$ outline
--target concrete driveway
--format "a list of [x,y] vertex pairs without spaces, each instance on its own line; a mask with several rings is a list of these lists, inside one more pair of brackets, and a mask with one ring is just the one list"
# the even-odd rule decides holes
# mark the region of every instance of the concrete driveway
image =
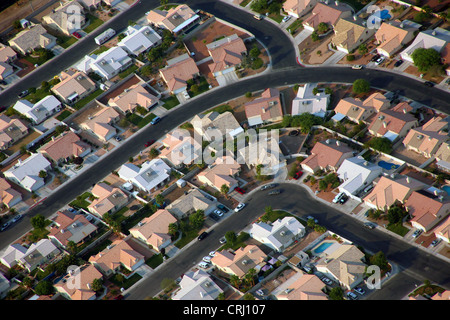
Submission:
[[234,71],[217,77],[216,78],[220,86],[226,86],[235,82],[239,81],[239,79]]

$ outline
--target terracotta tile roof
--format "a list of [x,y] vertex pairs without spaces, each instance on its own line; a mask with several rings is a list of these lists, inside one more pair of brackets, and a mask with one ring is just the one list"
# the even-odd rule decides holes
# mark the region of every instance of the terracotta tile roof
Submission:
[[11,184],[5,179],[4,178],[0,178],[0,189],[1,203],[3,203],[9,207],[11,202],[15,199],[20,198],[21,200],[22,196],[21,193],[12,188]]
[[449,216],[443,220],[435,229],[434,231],[435,235],[447,239],[448,243],[450,240],[450,216]]
[[17,58],[17,54],[11,47],[0,44],[0,62],[2,62],[6,63],[15,58],[16,56]]
[[316,143],[311,151],[311,155],[307,158],[303,160],[301,164],[307,166],[315,171],[319,168],[337,167],[343,161],[348,157],[352,156],[353,150],[346,144],[336,140],[329,140]]
[[286,11],[291,11],[296,14],[300,16],[303,12],[308,6],[308,5],[313,4],[318,1],[310,0],[286,0],[283,4],[283,9]]
[[140,84],[137,84],[127,89],[121,94],[113,98],[109,99],[108,104],[111,106],[115,106],[119,108],[123,113],[130,112],[134,112],[135,108],[139,106],[143,107],[148,110],[152,106],[160,100],[148,91],[145,86]]
[[234,274],[239,277],[243,277],[247,273],[249,269],[254,268],[262,263],[267,256],[260,248],[255,245],[247,245],[246,247],[237,249],[234,255],[227,251],[223,251],[217,252],[215,256],[211,260],[212,263],[221,269],[228,273]]
[[110,125],[110,124],[120,117],[119,113],[112,108],[108,107],[102,109],[96,113],[93,117],[82,124],[82,126],[93,131],[97,135],[103,139],[106,140],[107,135],[111,132],[116,132],[116,129]]
[[124,206],[128,203],[128,197],[126,193],[118,188],[112,187],[104,183],[97,183],[92,190],[92,194],[97,198],[88,206],[88,210],[101,216],[110,211],[114,209],[119,209]]
[[78,157],[87,151],[90,150],[90,146],[82,141],[78,136],[78,135],[71,131],[69,131],[63,135],[49,142],[40,149],[41,153],[48,156],[52,160],[56,162],[60,161],[62,159],[66,159],[72,157]]
[[398,134],[400,134],[403,129],[407,124],[416,123],[417,119],[413,115],[408,113],[398,112],[389,109],[380,112],[373,120],[367,129],[373,134],[384,135],[388,132],[392,132]]
[[410,36],[416,29],[412,27],[407,24],[406,26],[400,21],[396,20],[388,23],[387,22],[383,22],[378,30],[375,34],[375,37],[379,44],[378,48],[383,50],[390,55],[394,54],[397,51],[408,41],[408,36]]
[[278,118],[283,116],[283,114],[280,97],[280,93],[277,89],[273,89],[269,88],[264,91],[261,97],[249,102],[244,105],[247,118],[255,117],[256,116],[260,116],[262,121],[267,121]]
[[334,28],[335,32],[335,36],[333,37],[332,41],[336,46],[340,46],[346,49],[351,50],[355,46],[359,44],[359,40],[366,30],[366,28],[352,20],[348,19],[339,19]]
[[1,113],[0,118],[0,148],[7,148],[10,144],[15,142],[22,138],[29,131],[25,123],[18,119],[13,119]]
[[240,170],[240,164],[235,161],[233,157],[227,156],[222,157],[224,158],[217,158],[214,164],[207,168],[197,175],[200,181],[207,181],[220,190],[221,186],[224,184],[230,187],[236,184],[237,180],[231,176],[236,175]]
[[227,69],[232,66],[240,64],[242,60],[242,53],[247,51],[246,47],[243,41],[236,33],[230,36],[220,40],[214,42],[207,45],[207,48],[214,62],[208,66],[213,74],[214,73]]
[[349,7],[342,5],[335,6],[322,3],[318,2],[313,9],[311,14],[308,18],[304,20],[303,24],[311,27],[316,29],[321,22],[325,23],[329,25],[334,26],[337,22],[340,17],[341,17],[342,13],[346,11],[350,11]]
[[197,74],[200,72],[194,60],[187,54],[186,54],[174,59],[177,61],[173,63],[173,59],[168,61],[168,66],[160,70],[161,75],[165,81],[170,91],[172,92],[185,86],[186,86],[186,81],[193,78]]
[[364,199],[365,202],[373,205],[377,207],[378,209],[385,210],[397,201],[403,202],[410,196],[413,191],[422,189],[425,185],[425,184],[417,180],[407,176],[402,175],[395,178],[389,178],[385,176],[382,176],[374,188]]
[[147,16],[147,20],[152,23],[159,25],[163,25],[172,32],[176,27],[180,25],[189,19],[195,16],[195,12],[191,8],[184,4],[168,9],[170,10],[151,10]]
[[281,293],[276,296],[280,300],[328,300],[327,296],[322,290],[325,285],[317,276],[310,274],[302,274],[296,281],[291,284]]
[[162,149],[159,156],[167,159],[174,165],[178,165],[182,163],[189,164],[200,156],[201,156],[202,149],[201,144],[189,135],[184,134],[184,131],[175,130],[167,134],[165,138],[162,142],[165,147],[166,148]]
[[404,145],[417,151],[424,154],[429,157],[433,155],[436,152],[443,142],[446,142],[449,138],[448,133],[441,130],[447,128],[448,123],[439,117],[434,117],[426,123],[421,127],[412,129],[407,135],[403,141]]
[[413,192],[406,202],[405,207],[408,211],[408,213],[413,217],[410,222],[416,223],[420,225],[427,230],[428,230],[431,224],[435,223],[449,214],[450,208],[450,200],[447,196],[441,200],[436,196],[432,195],[428,196],[421,192]]
[[69,73],[63,72],[60,76],[61,82],[52,87],[53,92],[61,97],[66,101],[71,95],[76,94],[81,97],[88,93],[96,88],[95,82],[90,79],[87,75],[80,71],[73,73]]
[[64,282],[61,281],[55,285],[58,291],[66,293],[72,300],[89,300],[95,297],[95,292],[91,288],[94,279],[103,279],[103,275],[96,269],[94,265],[89,265],[80,267],[76,273],[72,275],[67,275]]

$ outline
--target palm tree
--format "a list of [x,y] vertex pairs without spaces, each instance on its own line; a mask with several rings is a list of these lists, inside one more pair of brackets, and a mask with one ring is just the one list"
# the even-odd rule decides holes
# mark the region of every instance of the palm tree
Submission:
[[230,284],[239,290],[241,282],[241,280],[238,276],[234,275],[231,275],[230,280]]
[[228,197],[229,187],[225,184],[222,185],[220,190],[223,195],[227,197]]
[[256,274],[256,270],[253,268],[251,268],[251,270],[250,268],[245,276],[245,279],[247,283],[249,283],[253,288],[254,284],[254,279]]

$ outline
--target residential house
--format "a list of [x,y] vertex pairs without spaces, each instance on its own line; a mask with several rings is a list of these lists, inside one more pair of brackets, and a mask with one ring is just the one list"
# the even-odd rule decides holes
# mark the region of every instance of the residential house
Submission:
[[393,204],[400,203],[404,203],[414,191],[420,190],[427,186],[423,183],[406,175],[395,175],[392,177],[382,176],[376,183],[373,189],[364,199],[365,204],[372,208],[384,211],[388,210]]
[[141,167],[137,167],[136,165],[129,163],[122,165],[118,172],[119,177],[124,180],[131,183],[135,186],[141,190],[145,192],[153,192],[167,184],[170,179],[171,168],[161,159],[153,159],[153,160],[144,162]]
[[435,236],[445,242],[450,243],[450,216],[444,219],[436,226],[434,230]]
[[13,49],[25,55],[31,52],[35,49],[39,48],[52,49],[56,44],[56,37],[49,34],[45,28],[42,25],[38,24],[30,27],[20,32],[13,37],[8,43]]
[[181,34],[186,33],[194,28],[201,20],[200,16],[195,13],[189,6],[184,4],[173,7],[168,10],[162,10],[156,9],[149,12],[146,17],[148,22],[151,24],[157,25],[158,27],[166,29],[177,35]]
[[62,211],[58,211],[57,216],[53,219],[53,223],[50,229],[50,234],[49,232],[48,237],[55,245],[67,248],[69,242],[73,242],[77,245],[87,240],[96,232],[98,228],[93,224],[88,221],[83,214],[78,214],[66,210]]
[[85,9],[90,10],[94,10],[100,7],[102,0],[77,0]]
[[12,188],[11,184],[5,179],[4,178],[0,178],[0,190],[1,204],[5,205],[6,207],[10,208],[22,201],[22,194],[16,190]]
[[125,50],[131,55],[138,56],[154,47],[159,46],[162,42],[162,37],[154,30],[149,26],[142,26],[137,25],[133,26],[128,26],[128,27],[125,33],[126,36],[117,44]]
[[363,262],[365,255],[355,245],[347,244],[342,244],[341,246],[326,256],[321,258],[316,265],[317,270],[329,278],[338,282],[346,289],[351,290],[364,280],[365,272],[367,265]]
[[319,2],[315,6],[312,11],[310,16],[305,19],[302,24],[306,30],[315,31],[320,23],[325,23],[330,27],[334,27],[340,18],[350,18],[352,15],[352,9],[347,5],[343,3],[329,1],[328,3]]
[[280,93],[279,90],[272,88],[268,88],[262,93],[261,97],[257,98],[253,101],[249,102],[244,105],[246,117],[247,117],[249,126],[256,126],[273,122],[281,121],[283,118],[283,109],[281,103]]
[[39,124],[61,110],[62,106],[61,102],[53,95],[49,95],[34,104],[26,100],[21,100],[17,101],[13,108],[19,113],[23,115],[29,119],[35,124]]
[[88,131],[92,133],[97,137],[104,143],[117,134],[116,128],[112,126],[119,121],[120,117],[119,113],[113,108],[105,107],[107,108],[103,108],[90,117],[84,122],[79,126],[83,129]]
[[450,76],[450,42],[448,43],[447,43],[441,53],[442,60],[441,60],[443,65],[446,66],[446,72],[447,76]]
[[149,217],[142,220],[134,227],[129,230],[130,234],[134,237],[140,240],[146,244],[150,246],[155,250],[159,252],[164,248],[168,246],[171,242],[171,237],[169,234],[169,228],[170,224],[177,223],[177,219],[167,210],[161,209]]
[[82,141],[78,135],[71,131],[63,133],[60,137],[54,138],[38,150],[38,151],[55,164],[60,164],[62,163],[78,157],[83,157],[87,155],[91,152],[91,147],[86,143]]
[[241,166],[233,157],[229,156],[225,156],[221,157],[218,157],[213,164],[210,165],[196,176],[201,183],[211,186],[220,192],[223,185],[227,186],[230,192],[236,187],[238,186],[238,181],[236,178],[239,174],[241,170]]
[[383,137],[388,139],[392,142],[394,142],[405,137],[412,128],[418,126],[418,121],[415,116],[405,111],[403,112],[399,112],[392,109],[387,109],[379,112],[373,119],[368,128],[369,133],[377,137]]
[[107,213],[111,215],[123,207],[127,204],[129,200],[127,194],[123,191],[118,188],[113,187],[105,183],[101,182],[94,186],[91,193],[97,198],[87,207],[90,212],[102,217]]
[[337,171],[338,176],[342,183],[339,187],[339,192],[343,192],[350,197],[359,199],[357,196],[361,191],[367,187],[377,178],[381,175],[383,171],[382,168],[375,164],[367,161],[360,156],[349,158],[344,160],[341,165]]
[[71,105],[87,96],[96,90],[96,86],[95,82],[88,77],[85,73],[71,69],[61,73],[59,77],[61,81],[52,87],[51,91],[65,103]]
[[0,114],[0,150],[5,150],[12,146],[15,143],[24,137],[28,134],[28,128],[26,124],[22,121],[18,119],[10,118],[4,114]]
[[69,300],[80,300],[84,301],[89,300],[96,300],[96,292],[92,290],[92,285],[95,279],[103,280],[103,274],[97,270],[95,266],[91,264],[89,264],[77,268],[77,269],[70,272],[63,278],[57,283],[54,286],[57,292],[58,292],[65,298]]
[[378,44],[377,53],[388,58],[392,58],[398,51],[404,47],[413,40],[415,36],[415,32],[419,29],[420,25],[411,21],[407,20],[399,21],[401,20],[394,20],[396,21],[383,22],[380,27],[375,34],[376,44]]
[[247,274],[250,269],[255,269],[258,273],[266,263],[264,262],[267,256],[258,246],[254,245],[249,245],[240,248],[233,253],[226,251],[222,251],[216,252],[215,256],[211,259],[211,263],[215,266],[220,270],[230,275],[234,275],[241,278]]
[[17,54],[11,47],[0,43],[0,62],[1,62],[9,64],[13,62],[17,59]]
[[200,269],[195,271],[190,271],[184,274],[179,284],[180,289],[172,295],[172,300],[214,300],[218,298],[219,294],[224,291],[213,281],[208,273]]
[[375,28],[371,29],[366,27],[363,20],[358,18],[340,18],[334,28],[334,35],[331,41],[337,48],[340,51],[348,54],[357,48],[375,34]]
[[416,49],[420,48],[427,49],[433,49],[440,53],[444,50],[446,44],[450,42],[450,31],[440,28],[436,28],[432,30],[425,30],[419,33],[411,44],[405,49],[400,53],[401,58],[406,61],[413,63],[412,55]]
[[318,2],[318,0],[286,0],[283,4],[283,9],[287,14],[296,18],[300,18],[314,8],[314,7]]
[[297,240],[305,235],[305,227],[294,217],[284,217],[283,219],[279,219],[270,224],[263,222],[253,223],[249,233],[252,238],[269,247],[278,252],[282,252]]
[[69,36],[74,32],[82,28],[86,24],[86,19],[84,13],[84,8],[81,4],[76,1],[68,1],[52,11],[52,12],[42,17],[43,24],[50,28],[54,30],[62,33]]
[[203,211],[206,216],[213,211],[216,207],[217,202],[215,198],[207,194],[205,194],[201,191],[197,189],[191,189],[179,198],[169,204],[166,208],[170,213],[178,219],[182,219],[195,212],[199,210]]
[[198,141],[191,137],[190,133],[179,129],[175,129],[174,131],[169,132],[166,136],[162,141],[164,148],[160,152],[159,157],[166,160],[176,167],[184,165],[189,165],[197,160],[201,159],[202,153],[202,146]]
[[215,111],[205,114],[199,114],[195,116],[190,122],[193,126],[194,131],[206,140],[210,141],[214,138],[221,138],[224,136],[233,138],[244,132],[243,128],[240,125],[232,113],[228,111],[221,113]]
[[317,88],[317,84],[307,83],[303,86],[299,87],[296,97],[292,100],[292,105],[291,116],[298,115],[305,113],[309,113],[323,118],[326,114],[327,107],[330,101],[330,94],[326,94],[324,89],[318,89],[316,94],[313,93],[314,89]]
[[326,286],[316,275],[310,274],[305,274],[300,271],[285,282],[276,289],[276,295],[277,300],[288,300],[292,301],[301,300],[328,300],[327,295],[321,290]]
[[450,172],[450,142],[445,142],[441,144],[440,148],[436,151],[435,156],[436,160],[436,164],[439,169],[446,172]]
[[286,162],[279,146],[278,139],[274,138],[271,135],[264,138],[266,134],[260,133],[257,142],[250,141],[247,146],[238,148],[237,153],[237,159],[238,163],[246,164],[248,168],[258,168],[260,175],[275,175],[280,169],[286,165]]
[[34,243],[28,248],[26,252],[23,256],[19,258],[18,263],[29,272],[33,271],[38,267],[43,265],[47,263],[60,254],[60,250],[48,239],[43,239],[35,243]]
[[351,98],[347,98],[341,99],[334,109],[335,113],[346,117],[350,120],[356,123],[369,121],[368,119],[374,114],[384,110],[390,107],[390,102],[385,96],[380,93],[373,93],[368,98],[363,101],[359,99]]
[[90,69],[104,79],[109,80],[116,76],[121,72],[128,68],[133,64],[133,60],[129,57],[127,53],[123,48],[118,46],[115,46],[102,53],[97,56],[94,61],[90,62]]
[[212,57],[213,63],[209,64],[208,67],[215,78],[235,71],[236,67],[242,62],[243,56],[247,54],[247,50],[243,40],[236,34],[232,35],[224,38],[211,43],[206,46],[211,57]]
[[3,253],[0,259],[1,264],[2,264],[8,268],[12,268],[18,264],[19,259],[23,257],[26,253],[27,252],[27,248],[23,246],[18,243],[14,243],[9,245]]
[[301,162],[302,168],[307,171],[313,173],[317,172],[318,170],[335,171],[338,169],[345,159],[353,157],[353,150],[346,144],[337,140],[328,139],[325,141],[321,141],[315,144],[311,151],[311,155]]
[[430,158],[435,155],[438,150],[443,143],[449,140],[448,132],[444,131],[448,128],[448,122],[443,119],[439,117],[433,117],[421,127],[413,128],[406,136],[403,141],[403,145],[409,150],[412,150],[423,155],[428,158]]
[[412,217],[410,221],[413,227],[428,232],[438,224],[450,214],[450,198],[444,194],[438,195],[429,193],[425,191],[414,191],[405,203],[405,208],[409,215]]
[[107,277],[117,273],[123,268],[124,268],[132,273],[127,276],[131,277],[139,267],[145,264],[145,257],[140,253],[134,249],[131,243],[133,241],[132,237],[126,237],[128,238],[116,240],[106,248],[97,254],[89,258],[89,262],[93,264],[99,271]]
[[167,66],[164,68],[159,70],[161,76],[165,82],[167,86],[169,91],[174,94],[177,94],[187,90],[187,81],[196,77],[200,74],[199,70],[194,60],[187,54],[182,55],[167,61]]
[[6,63],[2,62],[0,62],[0,80],[5,80],[5,78],[13,74],[14,72],[13,67],[10,65]]
[[442,301],[448,300],[446,301],[450,300],[450,290],[445,290],[445,291],[441,293],[439,292],[432,296],[431,299],[432,300],[444,300]]
[[114,97],[109,99],[108,105],[115,108],[120,114],[134,113],[137,107],[141,107],[148,111],[159,103],[159,99],[151,93],[149,92],[147,84],[136,84],[126,89],[120,94]]
[[4,172],[5,177],[15,183],[19,185],[23,188],[31,192],[35,191],[42,187],[45,183],[43,178],[39,177],[41,171],[47,172],[47,171],[51,170],[51,164],[41,153],[37,153],[32,155],[23,161],[19,160],[13,167]]
[[11,288],[10,283],[10,281],[2,274],[4,273],[0,273],[0,299],[4,299]]

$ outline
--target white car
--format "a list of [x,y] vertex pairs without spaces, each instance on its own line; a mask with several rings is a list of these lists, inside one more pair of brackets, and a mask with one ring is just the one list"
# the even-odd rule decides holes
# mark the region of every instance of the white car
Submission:
[[385,59],[384,57],[381,57],[379,58],[374,62],[378,65],[379,65],[386,60]]
[[239,203],[238,205],[234,210],[235,212],[239,212],[241,210],[245,207],[245,204],[243,203]]
[[214,209],[214,212],[217,216],[222,217],[224,213],[220,210],[216,209],[215,211]]
[[204,256],[202,260],[207,263],[210,263],[211,261],[211,256]]
[[353,69],[359,70],[363,68],[363,66],[361,65],[353,65],[352,68]]
[[211,251],[209,254],[210,257],[214,257],[216,253],[216,251]]
[[221,244],[225,244],[227,242],[225,238],[226,237],[222,237],[219,241]]
[[291,18],[291,16],[285,16],[282,21],[285,22],[289,21]]
[[206,269],[209,267],[209,263],[205,262],[201,262],[197,265],[201,268]]
[[183,91],[183,95],[186,100],[191,98],[190,97],[190,96],[188,92],[187,91]]

